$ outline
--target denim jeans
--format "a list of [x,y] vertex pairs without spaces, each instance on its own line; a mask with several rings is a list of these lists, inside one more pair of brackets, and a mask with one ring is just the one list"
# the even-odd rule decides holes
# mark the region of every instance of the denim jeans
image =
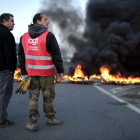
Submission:
[[3,70],[5,71],[0,71],[0,123],[2,123],[6,118],[8,114],[7,115],[7,111],[6,111],[12,95],[13,89],[13,85],[14,79],[13,77],[14,73],[10,73],[10,71],[8,70]]

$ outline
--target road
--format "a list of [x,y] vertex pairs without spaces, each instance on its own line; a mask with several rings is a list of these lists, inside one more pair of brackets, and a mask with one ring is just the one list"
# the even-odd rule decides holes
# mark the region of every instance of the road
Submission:
[[28,92],[26,95],[16,94],[14,92],[17,87],[18,83],[14,83],[14,87],[13,94],[11,101],[8,108],[8,119],[14,121],[15,125],[10,127],[0,128],[0,140],[140,140],[140,89],[140,85],[127,85],[123,86],[107,84],[94,84],[86,85],[82,84],[78,84],[56,83],[56,98],[54,101],[54,107],[56,111],[56,117],[63,119],[63,124],[56,126],[47,126],[46,124],[47,118],[44,116],[42,98],[42,94],[40,94],[39,102],[39,106],[40,118],[38,121],[38,132],[31,132],[24,129],[26,122],[29,122],[28,117],[28,106],[29,108],[28,99]]

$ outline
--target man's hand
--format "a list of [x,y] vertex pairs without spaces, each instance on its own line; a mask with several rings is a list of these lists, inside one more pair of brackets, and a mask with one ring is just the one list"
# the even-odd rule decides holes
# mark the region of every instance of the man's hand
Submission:
[[63,73],[59,74],[57,74],[58,81],[62,81],[61,80],[63,77]]
[[22,79],[26,81],[27,80],[29,76],[27,75],[22,75],[21,78]]
[[24,75],[26,80],[28,79],[28,75]]

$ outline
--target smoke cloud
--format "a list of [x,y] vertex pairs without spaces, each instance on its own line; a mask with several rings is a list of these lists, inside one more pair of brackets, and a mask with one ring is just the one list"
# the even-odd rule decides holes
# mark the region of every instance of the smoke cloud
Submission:
[[[134,75],[135,76],[140,76],[140,9],[140,0],[88,0],[86,8],[86,15],[85,20],[83,14],[79,8],[74,7],[69,0],[58,0],[57,4],[54,0],[49,3],[44,1],[45,8],[41,12],[45,13],[49,19],[58,25],[58,29],[62,40],[67,44],[65,45],[70,46],[70,45],[74,47],[76,52],[73,55],[71,62],[75,64],[75,65],[80,64],[82,65],[82,69],[85,73],[85,74],[89,76],[93,74],[100,74],[99,70],[101,66],[105,65],[110,68],[112,74],[117,74],[118,71],[124,76]],[[70,67],[70,74],[72,75],[74,71],[74,67]],[[53,31],[55,35],[55,30],[53,30]]]

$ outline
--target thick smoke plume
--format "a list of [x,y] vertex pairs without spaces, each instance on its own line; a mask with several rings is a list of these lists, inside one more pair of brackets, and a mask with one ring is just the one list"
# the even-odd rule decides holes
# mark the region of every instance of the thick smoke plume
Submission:
[[[55,22],[59,25],[59,29],[61,38],[67,41],[67,45],[72,45],[76,51],[70,61],[76,65],[80,63],[85,74],[89,76],[93,74],[100,74],[99,70],[101,66],[105,65],[111,70],[111,74],[117,74],[118,71],[124,76],[134,75],[135,76],[140,76],[140,9],[140,0],[90,0],[87,2],[85,23],[84,24],[83,17],[79,11],[79,9],[77,9],[70,4],[68,0],[60,1],[57,2],[57,4],[53,1],[47,6],[48,8],[41,11],[51,18]],[[73,66],[69,69],[72,76],[74,70]]]
[[68,43],[74,40],[70,38],[70,41],[68,41],[70,34],[74,34],[77,36],[82,38],[83,33],[81,33],[81,28],[83,28],[84,24],[84,19],[82,11],[80,8],[80,7],[73,6],[72,1],[70,0],[57,0],[57,3],[56,0],[52,0],[50,1],[45,1],[43,2],[43,6],[40,10],[39,12],[41,12],[47,15],[47,19],[48,18],[50,22],[49,26],[49,30],[51,30],[54,34],[55,35],[56,35],[60,38],[56,38],[62,41],[61,42],[60,44],[59,44],[61,48],[61,51],[66,53],[62,53],[63,58],[64,57],[68,57],[67,55],[70,53],[74,53],[70,51],[72,50],[76,50],[72,47],[69,46],[73,45]]

